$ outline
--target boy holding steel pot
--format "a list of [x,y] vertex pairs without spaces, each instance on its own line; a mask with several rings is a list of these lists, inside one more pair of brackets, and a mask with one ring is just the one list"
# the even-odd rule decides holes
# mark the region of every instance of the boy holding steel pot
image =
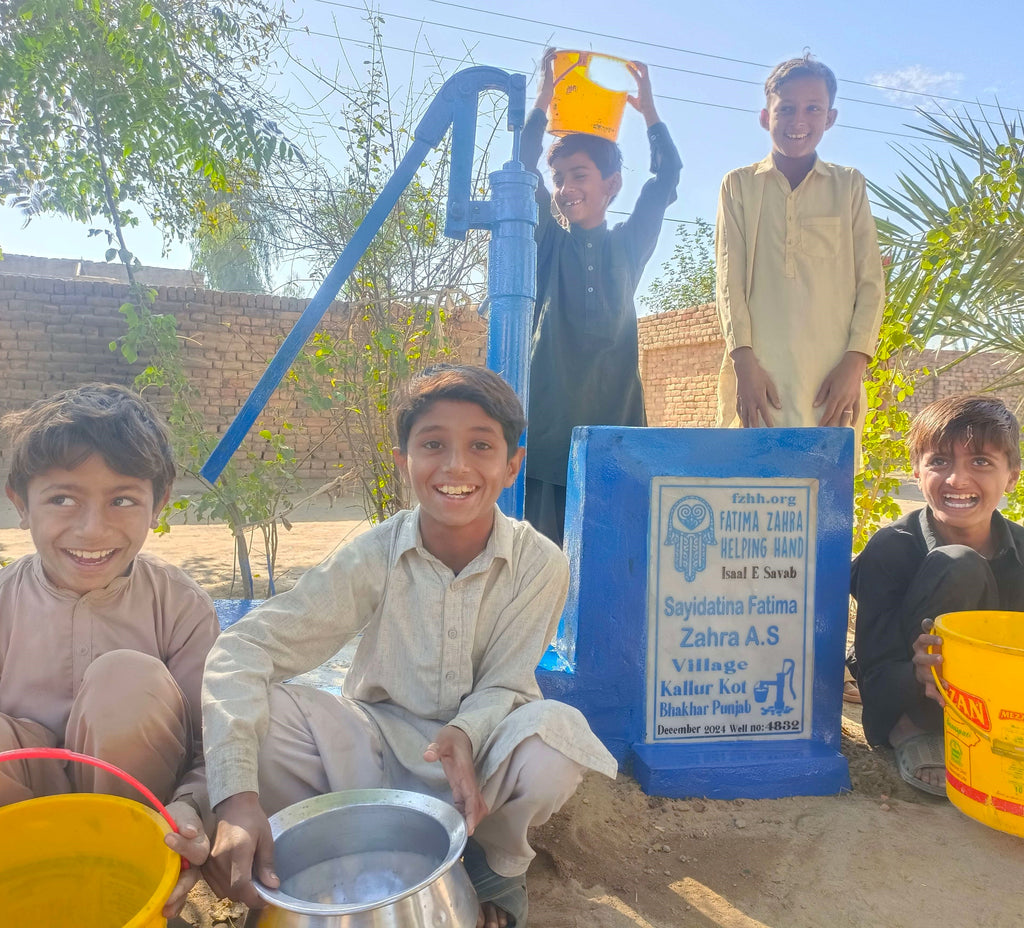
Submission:
[[[410,789],[450,800],[463,814],[471,837],[463,860],[482,903],[478,924],[487,928],[526,927],[525,871],[534,854],[527,841],[527,828],[543,823],[572,795],[587,767],[614,777],[617,765],[576,709],[541,697],[534,671],[556,628],[567,590],[569,566],[560,550],[526,523],[507,518],[495,507],[499,493],[516,479],[524,454],[517,441],[526,423],[517,396],[497,374],[481,368],[440,366],[414,379],[398,409],[395,459],[420,501],[415,509],[399,513],[338,550],[300,579],[294,589],[270,599],[220,636],[205,667],[203,708],[210,794],[219,822],[206,877],[214,891],[253,906],[262,904],[251,880],[277,888],[268,816],[293,803],[331,791],[364,788]],[[340,695],[283,681],[320,665],[360,632],[362,636]]]

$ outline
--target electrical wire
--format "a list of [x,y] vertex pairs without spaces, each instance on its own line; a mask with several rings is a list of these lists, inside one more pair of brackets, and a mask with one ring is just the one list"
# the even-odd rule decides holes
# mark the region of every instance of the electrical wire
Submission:
[[[435,4],[502,18],[558,29],[645,46],[770,70],[773,65],[688,49],[679,47],[593,31],[563,24],[550,23],[491,10],[487,10],[446,0],[427,0]],[[836,78],[840,83],[866,87],[890,92],[921,96],[931,99],[1000,109],[1000,104],[988,104],[956,97],[886,85],[874,82],[861,81],[845,78]],[[873,101],[862,101],[855,101],[883,106],[889,105]],[[331,3],[333,0],[314,0],[321,3]],[[1011,109],[1016,107],[1002,107]]]
[[[682,103],[729,111],[756,114],[760,112],[759,108],[742,107],[688,98],[684,98],[662,93],[654,93],[655,99]],[[356,38],[317,31],[306,27],[285,27],[285,30],[345,42],[364,47],[373,47],[374,43],[364,38]],[[867,127],[838,121],[833,128],[866,132],[894,138],[905,138],[921,142],[921,137],[917,135]],[[426,52],[382,43],[378,46],[385,50],[416,55]],[[438,61],[465,62],[465,58],[457,58],[431,52],[431,57]],[[328,3],[332,5],[349,6],[329,0],[315,0],[315,2]],[[507,67],[503,70],[517,70]]]
[[[505,19],[607,39],[738,64],[770,70],[773,65],[639,39],[634,39],[563,24],[553,23],[453,2],[449,0],[428,0],[438,5]],[[839,78],[840,84],[851,85],[954,103],[999,109],[999,103],[985,103],[947,95],[903,88],[867,81]],[[539,47],[545,47],[546,43],[496,33],[492,31],[472,29],[462,25],[455,25],[373,8],[373,11],[382,16],[414,22]],[[685,69],[674,66],[648,63],[661,70],[666,70],[763,87],[763,81],[738,78],[720,74]],[[886,108],[915,112],[918,108],[843,96],[843,101]],[[368,8],[335,0],[312,0],[318,4],[368,13]]]

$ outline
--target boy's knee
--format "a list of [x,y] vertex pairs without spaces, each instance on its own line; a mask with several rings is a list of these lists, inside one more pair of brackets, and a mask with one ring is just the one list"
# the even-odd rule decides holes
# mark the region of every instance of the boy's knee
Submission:
[[184,696],[168,669],[158,658],[136,651],[123,649],[105,653],[92,662],[84,673],[82,686],[73,706],[68,727],[85,722],[92,731],[108,730],[112,732],[133,730],[140,724],[164,717],[184,725],[187,714]]
[[113,705],[126,705],[137,699],[145,700],[154,697],[164,700],[172,694],[180,699],[180,690],[166,666],[159,658],[135,650],[121,649],[104,653],[94,660],[84,672],[82,691],[91,690],[94,698],[107,700]]
[[514,749],[513,761],[518,771],[516,790],[520,795],[528,795],[558,808],[572,796],[582,780],[584,768],[544,742],[539,736],[535,735],[528,738]]
[[969,589],[980,588],[991,576],[991,569],[986,559],[974,549],[966,545],[953,544],[938,546],[927,553],[921,568],[937,580],[959,586],[963,584]]

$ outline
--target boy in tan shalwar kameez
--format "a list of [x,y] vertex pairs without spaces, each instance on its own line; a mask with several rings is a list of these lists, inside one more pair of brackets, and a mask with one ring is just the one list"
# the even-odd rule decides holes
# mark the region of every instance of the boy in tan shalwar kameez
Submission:
[[876,233],[867,198],[865,180],[858,170],[821,161],[815,150],[825,131],[835,123],[836,79],[829,68],[807,57],[788,61],[775,68],[766,83],[766,107],[761,113],[761,126],[771,134],[772,152],[762,161],[730,172],[723,181],[719,202],[716,235],[716,302],[726,349],[720,377],[718,426],[758,427],[851,426],[859,437],[866,412],[863,372],[874,353],[884,304],[883,273]]

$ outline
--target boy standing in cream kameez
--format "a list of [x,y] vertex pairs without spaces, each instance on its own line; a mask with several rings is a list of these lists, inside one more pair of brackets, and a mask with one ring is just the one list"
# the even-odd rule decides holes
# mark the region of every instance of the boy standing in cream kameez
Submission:
[[[270,600],[220,636],[206,665],[203,706],[210,795],[220,822],[205,877],[216,893],[260,906],[250,877],[276,888],[268,815],[303,799],[334,790],[384,787],[416,790],[450,800],[464,815],[471,836],[464,861],[481,901],[480,926],[527,928],[526,868],[534,854],[527,841],[527,828],[545,822],[573,793],[586,767],[614,776],[616,764],[576,709],[541,697],[534,671],[558,624],[568,584],[568,566],[562,551],[527,524],[504,517],[495,505],[499,492],[515,480],[525,452],[516,446],[526,420],[512,389],[490,370],[444,366],[415,379],[399,410],[396,460],[420,502],[414,510],[400,512],[343,547],[301,578],[294,589]],[[360,631],[362,635],[340,696],[283,681],[322,664]]]
[[864,178],[857,170],[820,161],[815,150],[825,131],[835,123],[836,78],[828,67],[806,56],[777,65],[766,82],[766,108],[761,111],[760,125],[770,133],[773,150],[763,161],[732,171],[724,178],[719,199],[716,236],[717,287],[716,300],[726,351],[720,376],[718,425],[751,427],[853,426],[859,438],[866,410],[863,375],[874,352],[884,304],[883,274],[874,221],[871,217]]

